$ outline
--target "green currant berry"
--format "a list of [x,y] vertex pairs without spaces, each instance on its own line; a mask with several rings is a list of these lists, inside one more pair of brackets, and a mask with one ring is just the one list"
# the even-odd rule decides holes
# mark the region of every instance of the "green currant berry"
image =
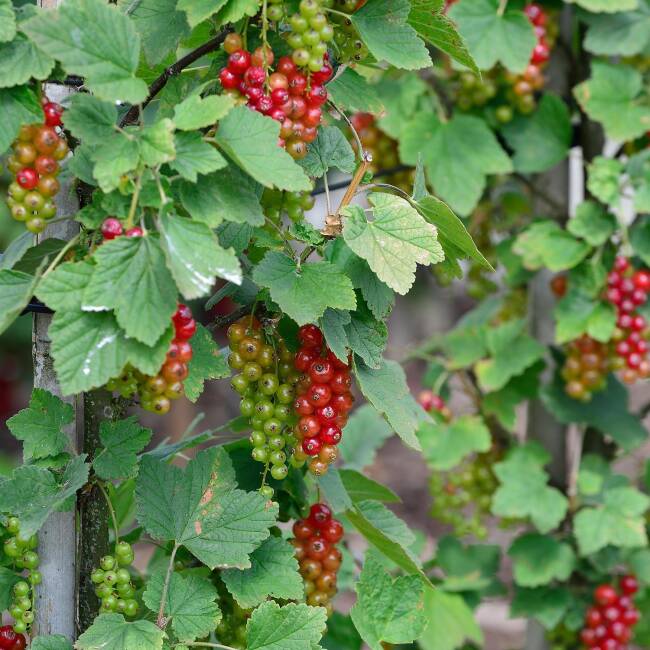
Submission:
[[281,431],[283,426],[281,421],[273,417],[265,421],[264,426],[264,433],[268,436],[272,436],[277,435]]
[[19,546],[15,537],[7,539],[4,543],[4,552],[7,557],[12,558],[18,558],[21,554],[21,550]]
[[272,477],[276,480],[282,480],[286,478],[288,474],[288,469],[286,465],[274,465],[270,471]]
[[261,378],[262,374],[262,369],[259,363],[253,362],[247,362],[244,367],[242,373],[248,382],[256,382]]
[[14,585],[13,589],[14,593],[17,598],[22,597],[28,596],[30,594],[31,588],[27,582],[23,581],[19,581]]
[[131,618],[136,616],[138,612],[138,602],[133,599],[129,599],[126,601],[126,605],[124,613],[127,617],[131,617]]
[[301,33],[307,31],[309,28],[309,21],[301,14],[297,13],[292,15],[289,20],[289,24],[292,31],[296,33]]
[[291,418],[292,414],[292,410],[290,406],[283,404],[279,404],[275,406],[274,413],[274,417],[283,422],[287,422]]
[[274,409],[274,405],[270,400],[266,399],[262,399],[256,403],[255,408],[255,412],[258,417],[265,421],[273,416]]
[[123,584],[118,583],[116,590],[119,596],[125,599],[129,599],[133,597],[135,593],[135,589],[131,583]]
[[107,555],[101,558],[100,563],[101,568],[105,571],[110,571],[114,569],[116,562],[114,557],[110,555]]
[[259,383],[259,389],[262,394],[270,396],[275,394],[277,391],[279,386],[279,382],[277,376],[270,373],[266,373],[261,376]]
[[23,612],[32,609],[32,602],[29,597],[23,596],[24,597],[17,598],[15,602],[17,607],[21,609]]
[[29,610],[22,613],[22,622],[26,624],[26,625],[30,625],[34,620],[34,614],[32,610]]
[[240,403],[240,413],[246,417],[250,417],[255,411],[255,401],[250,398],[243,398]]
[[268,485],[263,485],[259,490],[260,494],[265,498],[270,499],[274,496],[274,491],[272,487]]
[[288,384],[284,383],[279,385],[276,394],[277,401],[281,404],[290,404],[293,402],[295,394],[294,388]]
[[22,560],[25,568],[30,569],[35,569],[40,565],[40,560],[38,554],[33,551],[27,551],[23,556]]
[[106,571],[104,577],[104,582],[108,585],[112,586],[113,585],[117,582],[117,575],[115,571]]
[[261,431],[253,431],[250,436],[249,439],[253,447],[260,447],[266,444],[266,435]]
[[[20,530],[20,520],[16,517],[9,517],[7,520],[6,528],[9,533],[13,535],[17,534]],[[18,186],[21,190],[20,186]],[[11,185],[10,188],[11,191]]]
[[249,384],[247,378],[243,374],[239,374],[232,377],[231,382],[232,387],[237,393],[242,394],[248,389]]
[[255,447],[252,451],[252,458],[256,461],[264,463],[268,461],[269,454],[268,450],[265,445],[261,447]]
[[268,444],[270,448],[274,450],[278,450],[282,449],[285,445],[285,438],[281,435],[276,435],[268,438]]
[[24,634],[27,630],[27,626],[22,620],[18,620],[14,623],[13,628],[14,632],[18,634]]
[[286,455],[282,450],[277,450],[270,453],[269,457],[269,461],[274,465],[283,465],[286,461]]
[[29,581],[32,585],[36,585],[41,584],[42,580],[42,576],[41,572],[36,570],[32,570],[29,574]]

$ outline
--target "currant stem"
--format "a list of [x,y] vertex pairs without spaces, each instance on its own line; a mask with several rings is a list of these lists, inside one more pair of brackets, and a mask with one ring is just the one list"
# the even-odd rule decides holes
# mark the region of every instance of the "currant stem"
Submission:
[[64,256],[78,241],[80,237],[80,234],[76,234],[72,239],[70,239],[57,255],[52,262],[45,271],[42,276],[44,278],[56,267],[59,262]]
[[497,12],[498,17],[499,16],[503,16],[507,7],[508,3],[508,0],[500,0],[499,5]]
[[171,577],[174,569],[175,556],[180,547],[176,543],[171,554],[163,587],[160,606],[157,617],[156,624],[160,629],[164,629],[166,625],[165,615],[164,615]]
[[129,211],[127,218],[127,229],[132,228],[137,207],[140,191],[141,189],[142,173],[138,173],[135,186],[134,193],[132,197],[131,203]]
[[186,642],[177,645],[192,647],[197,647],[214,648],[220,650],[236,650],[230,646],[215,643],[207,642],[196,642]]
[[103,496],[106,502],[112,521],[114,530],[115,538],[115,544],[117,545],[119,542],[119,528],[116,513],[113,506],[109,496],[103,485],[100,481],[97,481],[96,484]]

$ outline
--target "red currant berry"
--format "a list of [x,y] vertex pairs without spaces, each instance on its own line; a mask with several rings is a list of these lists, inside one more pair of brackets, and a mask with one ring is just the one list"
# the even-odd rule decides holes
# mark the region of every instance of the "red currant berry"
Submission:
[[242,76],[251,65],[251,54],[245,50],[238,50],[229,55],[227,67],[232,72]]
[[644,317],[639,315],[633,317],[631,325],[631,329],[634,331],[639,332],[643,331],[646,327],[646,321]]
[[[604,584],[597,587],[594,593],[594,598],[597,603],[602,606],[608,606],[612,605],[617,602],[618,597],[616,591],[612,586],[608,584]],[[620,259],[625,259],[623,258],[617,258]]]
[[188,371],[187,365],[179,361],[174,360],[170,360],[163,365],[161,374],[166,381],[171,383],[179,381],[183,381],[187,377]]
[[337,520],[333,520],[333,519],[321,527],[321,534],[323,538],[327,541],[331,543],[336,543],[340,541],[343,536],[344,532],[343,526]]
[[329,63],[324,63],[323,67],[318,71],[311,74],[311,79],[313,83],[321,85],[325,83],[332,77],[333,73],[333,69]]
[[316,526],[318,528],[320,528],[329,522],[332,518],[332,511],[325,503],[315,503],[310,508],[310,513],[308,518],[309,522]]
[[23,168],[17,173],[16,178],[17,183],[23,188],[28,190],[32,190],[37,186],[39,178],[38,174],[35,169],[31,168]]
[[549,60],[550,52],[548,45],[543,42],[539,42],[535,45],[530,61],[534,64],[542,64]]
[[194,335],[196,331],[196,323],[193,319],[188,322],[181,325],[175,324],[176,338],[182,341],[187,341],[191,339]]
[[219,77],[221,84],[224,89],[236,89],[240,82],[240,77],[229,69],[225,68],[219,72]]
[[298,415],[305,416],[313,414],[314,409],[311,402],[307,396],[301,395],[296,398],[294,402],[294,410]]
[[321,407],[316,408],[314,412],[315,416],[324,424],[330,424],[334,422],[339,414],[337,412],[330,404]]
[[128,237],[142,237],[143,235],[143,231],[141,227],[137,226],[136,226],[129,229],[124,234]]
[[641,290],[647,293],[650,292],[650,272],[646,270],[640,270],[635,272],[632,279],[636,287]]
[[530,3],[524,8],[524,12],[530,21],[535,25],[536,22],[543,13],[543,9],[538,5],[534,3]]
[[297,68],[291,57],[283,56],[278,61],[277,72],[282,74],[287,77],[295,72]]
[[321,123],[322,115],[322,111],[319,107],[309,106],[302,119],[303,122],[306,127],[317,127]]
[[617,322],[617,326],[621,329],[625,330],[630,329],[633,321],[633,317],[629,314],[623,313],[618,316]]
[[305,541],[311,539],[316,533],[315,527],[306,520],[299,520],[294,523],[293,528],[293,533],[296,539]]
[[307,79],[305,75],[301,73],[297,72],[293,74],[287,76],[288,82],[288,88],[291,95],[296,96],[301,96],[305,93],[307,86]]
[[323,539],[319,537],[312,537],[306,544],[306,548],[307,556],[311,559],[320,561],[320,560],[324,559],[330,549],[329,544]]
[[637,592],[639,587],[637,579],[634,575],[625,575],[620,580],[620,586],[623,593],[629,596],[633,595]]
[[323,406],[329,403],[332,398],[332,392],[328,385],[324,384],[313,384],[308,393],[308,397],[311,403],[315,406]]
[[346,414],[352,409],[354,402],[353,396],[349,393],[335,394],[328,403],[335,409],[338,414]]
[[274,107],[268,114],[271,118],[281,123],[284,121],[285,117],[284,111],[280,108],[278,107]]
[[307,94],[307,100],[310,105],[320,107],[327,101],[328,95],[326,88],[324,86],[313,84]]
[[110,216],[109,218],[105,219],[101,226],[100,230],[105,240],[111,240],[122,235],[123,233],[123,229],[121,224],[119,220]]
[[617,621],[620,619],[622,613],[618,606],[613,605],[609,605],[611,606],[604,607],[602,611],[603,617],[607,623],[606,624]]
[[254,86],[247,86],[245,90],[245,94],[249,100],[249,105],[254,108],[259,100],[264,96],[264,91],[262,87]]
[[61,126],[62,122],[63,108],[60,104],[53,102],[48,102],[43,106],[43,110],[45,119],[45,124],[52,127],[56,127]]
[[622,278],[618,272],[614,271],[610,271],[607,277],[608,286],[618,287],[620,285]]
[[596,642],[597,642],[595,634],[593,629],[586,628],[581,631],[580,636],[581,640],[583,644],[590,647],[595,646]]
[[288,89],[288,81],[287,77],[283,74],[276,72],[269,75],[269,86],[272,91],[280,88],[284,89]]
[[333,393],[338,394],[343,394],[349,392],[351,387],[352,381],[349,372],[345,371],[336,371],[332,376],[330,383],[330,387]]
[[320,451],[322,447],[322,443],[317,437],[312,437],[303,439],[302,444],[302,449],[304,453],[310,456],[317,456]]
[[[342,432],[340,428],[335,424],[329,424],[320,428],[320,435],[319,436],[323,444],[330,445],[335,445],[339,443],[342,437]],[[320,427],[320,421],[318,426]]]
[[630,627],[632,627],[637,624],[640,619],[640,615],[639,611],[634,608],[628,609],[623,612],[622,617],[623,622]]
[[327,359],[316,359],[309,368],[309,375],[312,381],[316,383],[329,383],[334,375],[334,369],[332,363]]
[[183,363],[187,363],[192,359],[193,352],[191,344],[187,341],[180,340],[171,342],[167,357],[168,359],[177,360]]
[[312,364],[316,358],[318,352],[313,349],[307,349],[303,348],[298,351],[295,358],[294,363],[295,368],[301,372],[306,372]]
[[266,79],[266,74],[263,68],[258,66],[252,65],[254,66],[249,67],[244,74],[244,80],[247,85],[252,86],[259,86],[261,87]]
[[619,305],[623,298],[621,291],[618,287],[610,287],[607,291],[607,297],[608,301],[615,305]]
[[172,317],[172,320],[175,326],[179,326],[184,325],[188,323],[193,320],[191,309],[185,304],[179,303],[176,311]]
[[41,176],[53,176],[58,172],[59,166],[57,162],[53,157],[49,156],[41,155],[36,158],[34,162],[34,167],[37,173]]
[[620,273],[625,272],[629,267],[629,261],[626,257],[618,256],[615,260],[614,265],[614,269]]
[[301,97],[295,96],[291,96],[291,109],[289,115],[290,118],[294,120],[300,119],[306,112],[307,108],[307,104],[305,100]]
[[267,115],[272,111],[274,107],[273,102],[270,96],[264,95],[256,102],[255,107],[256,110],[261,113]]
[[595,628],[602,624],[602,615],[599,609],[593,607],[586,611],[585,621],[588,627]]
[[283,106],[287,102],[289,98],[289,94],[287,88],[275,88],[271,93],[271,98],[275,106]]

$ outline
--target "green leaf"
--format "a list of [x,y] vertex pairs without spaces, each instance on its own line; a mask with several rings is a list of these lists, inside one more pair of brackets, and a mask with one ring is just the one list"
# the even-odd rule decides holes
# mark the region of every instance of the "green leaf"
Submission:
[[142,620],[127,622],[121,614],[100,614],[90,627],[80,636],[75,645],[76,650],[162,650],[165,633],[151,621]]
[[140,0],[136,4],[131,0],[118,0],[118,5],[131,17],[142,40],[144,52],[148,63],[152,66],[161,62],[167,54],[176,49],[181,39],[189,35],[190,31],[185,14],[177,9],[177,0]]
[[446,258],[459,256],[458,251],[463,256],[476,262],[481,266],[489,270],[493,270],[490,264],[478,249],[463,223],[446,204],[435,197],[427,195],[418,200],[415,205],[422,216],[438,228],[438,238],[443,248]]
[[271,118],[251,110],[243,105],[231,110],[220,123],[215,138],[218,144],[233,161],[264,186],[291,191],[311,190],[311,182],[299,165],[297,165],[286,151],[277,145],[280,127],[279,123]]
[[0,255],[0,270],[5,269],[12,269],[32,247],[34,242],[34,238],[33,233],[27,231],[12,240]]
[[644,99],[640,96],[643,86],[642,75],[632,67],[618,63],[614,65],[600,61],[593,61],[591,78],[575,87],[573,93],[583,109],[591,119],[602,123],[606,133],[610,138],[620,140],[630,140],[640,136],[650,128],[650,107],[644,105]]
[[411,7],[409,0],[374,0],[362,7],[351,15],[350,19],[358,31],[363,41],[377,60],[384,60],[398,68],[410,70],[425,68],[431,66],[431,60],[424,43],[418,36],[416,31],[407,21]]
[[375,114],[382,111],[383,105],[374,88],[367,83],[366,79],[349,67],[345,67],[342,73],[338,74],[327,86],[328,95],[336,106],[352,112],[367,112]]
[[187,131],[191,131],[214,125],[219,120],[223,118],[234,106],[234,101],[232,97],[228,95],[213,95],[203,98],[197,94],[193,94],[175,107],[173,120],[176,128]]
[[361,470],[373,463],[377,452],[388,438],[394,435],[391,427],[375,408],[369,405],[363,405],[353,411],[348,422],[343,431],[343,436],[338,448],[346,468]]
[[185,218],[169,215],[163,217],[160,222],[161,242],[167,261],[168,266],[182,295],[189,300],[207,295],[218,277],[237,284],[241,284],[242,276],[240,264],[233,250],[221,248],[215,235],[207,225]]
[[553,587],[527,588],[517,587],[511,606],[511,616],[534,617],[548,630],[555,628],[563,618],[573,598],[568,589],[563,586]]
[[400,501],[399,497],[391,490],[387,487],[365,476],[359,472],[348,468],[337,470],[344,487],[353,503],[357,504],[363,501],[371,500],[389,503],[395,503]]
[[325,261],[304,264],[298,267],[294,260],[279,252],[269,251],[253,272],[253,279],[258,285],[269,288],[271,297],[283,311],[300,325],[316,321],[328,307],[352,310],[356,308],[356,299],[350,280],[333,265]]
[[642,53],[650,44],[650,5],[647,0],[639,0],[638,6],[630,11],[611,14],[597,14],[584,16],[588,26],[584,42],[585,49],[595,54],[610,56],[630,56]]
[[[260,9],[260,4],[259,0],[227,0],[225,5],[218,13],[215,19],[219,24],[233,23],[238,21],[245,16],[253,17]],[[218,0],[219,4],[222,1]]]
[[529,518],[541,533],[546,533],[556,527],[565,516],[568,506],[568,501],[560,491],[548,485],[549,478],[543,467],[549,459],[546,452],[534,443],[528,443],[527,445],[516,447],[509,452],[505,460],[494,465],[494,470],[500,482],[500,486],[494,495],[492,505],[492,513],[500,517],[517,518]]
[[334,469],[333,471],[329,471],[318,479],[318,486],[332,510],[336,514],[341,513],[351,508],[353,504],[350,496],[344,486],[338,470]]
[[618,205],[621,198],[621,176],[623,173],[624,167],[621,161],[617,159],[610,159],[602,156],[598,156],[588,165],[588,177],[587,188],[594,196],[605,204],[614,205]]
[[[216,588],[209,579],[195,574],[184,575],[176,572],[172,572],[165,603],[164,614],[171,622],[171,626],[180,641],[193,641],[201,637],[207,636],[216,626],[221,618],[221,613],[216,602],[218,595]],[[153,574],[149,579],[142,597],[145,604],[151,611],[157,614],[160,608],[166,570],[160,570]]]
[[179,0],[177,6],[178,10],[183,11],[187,14],[187,19],[191,27],[194,27],[211,16],[226,4],[227,0]]
[[379,96],[385,108],[385,115],[378,119],[378,126],[387,134],[395,139],[399,139],[409,122],[423,106],[428,105],[429,99],[425,99],[428,86],[416,73],[401,75],[399,79],[383,78],[376,85]]
[[557,222],[548,220],[536,221],[517,237],[513,250],[523,258],[524,265],[527,269],[536,270],[542,267],[548,268],[552,271],[557,272],[572,268],[581,262],[590,252],[590,246],[585,242],[578,240],[570,233],[564,230]]
[[[97,249],[93,256],[97,264],[84,293],[82,309],[89,312],[114,310],[118,324],[124,329],[127,335],[152,346],[167,329],[171,318],[177,307],[177,295],[176,286],[165,262],[165,256],[156,236],[149,235],[141,237],[122,237],[105,243]],[[133,309],[133,296],[137,296],[138,308]]]
[[143,164],[150,166],[155,166],[175,159],[174,136],[174,124],[170,119],[164,118],[149,126],[145,127],[140,136],[140,159]]
[[54,60],[38,49],[35,44],[22,34],[18,34],[12,41],[0,44],[0,58],[3,62],[3,66],[0,72],[0,88],[4,88],[21,85],[33,78],[41,80],[47,78],[54,65]]
[[629,396],[624,386],[613,377],[609,377],[606,389],[598,392],[598,396],[589,403],[579,402],[569,397],[564,389],[565,383],[558,373],[551,383],[543,387],[540,396],[545,405],[558,421],[565,423],[575,422],[590,426],[613,438],[624,450],[629,451],[638,447],[647,440],[647,431],[637,416],[629,412]]
[[90,262],[82,261],[80,262],[66,262],[60,265],[40,281],[37,290],[37,297],[55,311],[60,311],[74,309],[80,309],[82,300],[82,293],[89,281],[94,267]]
[[30,646],[30,650],[72,650],[72,643],[63,635],[56,634],[54,635],[50,635],[44,636],[40,635],[32,639]]
[[204,141],[200,133],[182,133],[175,133],[174,145],[176,152],[176,158],[169,162],[169,166],[176,171],[184,178],[192,183],[196,183],[199,174],[204,175],[223,168],[227,166],[227,162],[215,147]]
[[484,121],[474,116],[457,114],[444,124],[433,112],[421,112],[405,124],[400,135],[400,157],[404,163],[415,165],[421,157],[436,193],[455,211],[463,215],[469,214],[481,197],[486,186],[486,175],[512,172],[512,164],[493,133]]
[[513,559],[514,580],[517,584],[524,587],[536,587],[548,584],[554,580],[562,582],[568,580],[574,569],[576,562],[574,551],[569,544],[557,540],[549,536],[532,533],[522,535],[515,540],[508,551],[508,555]]
[[32,295],[37,282],[37,278],[33,276],[19,271],[4,269],[0,271],[0,333],[4,332],[20,314],[29,301]]
[[16,34],[16,19],[12,2],[12,0],[0,0],[0,43],[11,41]]
[[93,175],[101,189],[107,193],[117,188],[123,175],[134,170],[138,166],[140,152],[137,140],[131,139],[122,133],[115,133],[101,145],[92,149],[90,154],[94,162]]
[[631,243],[635,253],[650,267],[650,220],[646,219],[640,219],[634,226],[631,231],[630,236]]
[[383,414],[393,429],[408,446],[416,450],[420,450],[420,444],[415,433],[421,422],[428,421],[428,417],[410,393],[402,367],[395,361],[384,360],[379,369],[373,369],[360,362],[355,362],[355,371],[360,390],[366,398],[378,412]]
[[634,9],[637,7],[639,0],[574,0],[578,5],[592,12],[601,12],[614,13]]
[[200,177],[198,184],[193,184],[184,182],[180,182],[180,199],[183,206],[194,219],[201,221],[212,227],[216,227],[223,221],[229,221],[256,226],[264,224],[264,215],[260,205],[261,187],[246,174],[233,165],[229,166],[205,177]]
[[327,632],[322,641],[322,647],[328,650],[361,650],[362,646],[362,639],[358,634],[349,616],[345,616],[335,610],[327,622]]
[[617,226],[616,219],[613,215],[605,211],[602,206],[593,201],[585,201],[578,206],[574,217],[568,221],[567,228],[574,235],[583,239],[592,246],[596,247],[605,243],[614,232]]
[[459,464],[465,457],[474,452],[484,452],[489,450],[491,445],[491,437],[488,429],[480,416],[463,415],[448,422],[426,422],[419,428],[418,437],[422,445],[424,458],[433,469],[443,471],[449,470]]
[[23,456],[26,462],[34,459],[45,458],[58,455],[64,451],[69,443],[68,434],[64,431],[65,427],[74,421],[74,412],[71,405],[64,403],[61,399],[45,390],[34,387],[28,408],[22,410],[14,416],[6,421],[7,426],[15,438],[23,442]]
[[[35,123],[42,119],[42,108],[38,99],[32,90],[26,86],[20,86],[11,88],[0,89],[0,108],[3,118],[0,122],[0,151],[4,152],[9,147],[23,124]],[[4,26],[1,19],[0,25]],[[2,7],[0,0],[0,12]]]
[[159,540],[172,540],[183,545],[202,562],[211,568],[249,568],[251,564],[249,556],[261,542],[269,536],[269,526],[275,522],[278,505],[266,500],[257,492],[245,492],[236,488],[234,468],[225,450],[213,447],[198,454],[184,470],[148,456],[142,460],[137,480],[136,495],[138,506],[138,519],[148,533]]
[[328,126],[319,128],[317,138],[309,146],[307,155],[300,163],[310,177],[322,177],[330,168],[338,168],[341,172],[351,173],[355,167],[355,156],[351,146],[343,133],[337,126]]
[[501,389],[514,377],[520,375],[527,369],[544,357],[546,350],[542,344],[522,331],[524,324],[523,320],[512,320],[493,328],[488,329],[486,333],[486,343],[490,358],[479,361],[475,364],[475,369],[480,386],[486,391],[492,391]]
[[77,138],[90,145],[100,145],[104,141],[114,135],[117,118],[117,109],[114,103],[103,101],[87,93],[76,93],[71,97],[70,105],[65,112],[65,127]]
[[360,635],[372,650],[383,650],[383,642],[399,644],[411,642],[421,634],[426,624],[425,614],[423,610],[425,584],[416,576],[401,576],[394,579],[372,553],[366,555],[364,565],[355,588],[357,595],[357,600],[350,613],[352,619]]
[[301,600],[304,596],[304,585],[298,570],[298,563],[295,557],[294,548],[289,542],[278,537],[271,537],[266,540],[251,555],[251,568],[242,570],[230,569],[221,572],[221,577],[229,591],[243,609],[249,609],[257,606],[270,597],[286,600]]
[[24,465],[15,469],[9,478],[0,483],[0,512],[19,517],[21,522],[21,533],[28,537],[36,533],[53,511],[63,507],[68,500],[88,481],[89,465],[85,463],[85,454],[73,458],[61,476],[56,477],[50,470],[32,465]]
[[21,24],[21,29],[49,56],[60,61],[67,73],[83,76],[88,89],[101,98],[114,101],[118,99],[133,103],[143,102],[147,94],[147,87],[144,81],[136,77],[140,47],[140,40],[133,23],[114,6],[98,0],[68,0],[55,10],[39,13]]
[[585,332],[597,340],[604,342],[609,342],[616,326],[616,310],[610,303],[592,300],[577,290],[570,289],[564,297],[557,302],[554,311],[556,322],[556,342],[565,343],[580,337]]
[[304,604],[288,604],[282,607],[272,601],[267,601],[254,610],[246,625],[247,635],[247,650],[320,650],[318,643],[326,626],[326,613],[324,608],[318,607],[311,607]]
[[205,379],[219,379],[230,376],[230,369],[225,358],[220,352],[219,347],[208,330],[202,324],[197,324],[197,331],[191,340],[193,355],[189,363],[188,377],[184,380],[185,394],[190,401],[195,402],[203,391]]
[[457,25],[461,35],[463,36],[478,67],[483,70],[488,70],[498,63],[502,63],[507,69],[516,72],[524,72],[536,43],[536,38],[530,22],[522,11],[506,5],[505,11],[499,11],[499,0],[461,0],[449,10],[449,16]]
[[469,68],[479,75],[479,68],[469,52],[466,44],[453,21],[442,11],[443,7],[439,0],[413,0],[408,22],[425,42],[436,47],[448,55],[458,63]]
[[648,543],[644,515],[650,504],[650,498],[634,488],[630,487],[616,487],[605,492],[602,504],[592,507],[583,508],[575,517],[574,524],[574,531],[578,544],[580,555],[584,556],[592,554],[609,545],[624,548],[645,547]]
[[629,177],[633,190],[633,201],[634,209],[638,212],[650,212],[650,153],[647,149],[632,156],[627,160],[626,171]]
[[372,206],[373,219],[369,221],[363,209],[358,206],[350,206],[343,211],[345,215],[343,233],[343,237],[350,248],[360,257],[366,260],[371,268],[381,280],[400,294],[406,294],[414,282],[417,264],[427,265],[440,262],[445,256],[438,240],[435,227],[425,221],[406,200],[389,194],[377,193],[368,198]]
[[569,111],[565,102],[556,95],[545,93],[540,101],[536,110],[530,117],[518,116],[511,122],[503,127],[502,131],[509,146],[514,150],[513,163],[515,170],[524,173],[533,173],[542,172],[550,169],[565,159],[571,144],[572,134],[572,129]]
[[365,304],[360,304],[357,310],[351,313],[351,321],[345,326],[349,347],[353,353],[360,357],[368,367],[377,369],[381,366],[382,354],[386,346],[388,337],[388,330],[386,324],[382,321],[375,319]]
[[98,476],[104,480],[113,480],[129,478],[136,474],[138,460],[137,456],[147,445],[150,441],[152,436],[152,430],[140,426],[134,415],[126,419],[115,421],[106,420],[100,423],[99,435],[103,448],[98,452],[93,461],[93,467]]
[[425,614],[428,621],[428,625],[418,640],[418,645],[424,650],[454,650],[460,647],[466,640],[475,642],[479,647],[483,645],[483,636],[480,628],[473,616],[472,612],[461,595],[445,593],[442,589],[427,589],[425,593]]

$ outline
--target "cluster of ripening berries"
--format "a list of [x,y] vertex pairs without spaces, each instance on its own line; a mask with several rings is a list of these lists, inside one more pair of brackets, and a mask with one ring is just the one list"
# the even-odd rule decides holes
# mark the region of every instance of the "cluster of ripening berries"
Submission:
[[258,47],[252,54],[243,48],[242,39],[238,34],[231,33],[223,45],[229,55],[226,67],[222,69],[219,76],[222,87],[229,93],[239,98],[246,98],[247,105],[254,110],[275,119],[281,124],[279,144],[295,159],[302,159],[307,154],[307,144],[314,141],[323,115],[322,107],[328,97],[324,84],[331,78],[333,70],[326,59],[317,71],[303,73],[292,57],[281,57],[278,61],[275,72],[270,71],[275,59],[272,49],[267,45]]
[[62,134],[62,119],[63,110],[61,106],[44,98],[42,103],[44,116],[43,124],[22,125],[17,139],[12,145],[13,150],[7,161],[8,170],[15,176],[8,189],[8,203],[13,218],[24,223],[29,232],[40,233],[45,229],[47,222],[56,215],[55,195],[59,192],[60,186],[57,176],[60,170],[59,163],[68,153],[68,146]]
[[[41,582],[42,578],[38,567],[40,563],[39,557],[35,550],[38,544],[37,535],[27,537],[21,534],[19,520],[15,517],[9,517],[6,524],[7,532],[13,535],[4,542],[4,553],[12,562],[15,568],[24,572],[24,578],[14,584],[12,592],[13,599],[8,611],[14,619],[12,628],[17,637],[29,630],[34,620],[33,601],[33,588]],[[2,639],[0,635],[0,649]],[[24,647],[17,644],[17,648]],[[15,647],[8,644],[9,648]]]
[[433,412],[437,413],[444,421],[449,422],[452,418],[452,413],[445,401],[441,396],[428,389],[426,389],[419,392],[417,401],[424,410],[430,413]]
[[117,612],[134,619],[138,612],[138,603],[135,599],[135,588],[131,581],[131,577],[128,567],[134,562],[134,553],[131,545],[126,542],[122,541],[115,544],[115,555],[108,555],[101,558],[99,567],[94,570],[91,575],[91,580],[95,587],[95,593],[101,601],[101,613]]
[[216,627],[215,632],[218,642],[226,646],[235,650],[246,650],[247,636],[247,623],[251,616],[251,610],[243,609],[226,589],[221,582],[217,582],[217,587],[220,596],[218,605],[222,615],[220,620]]
[[261,201],[265,216],[275,224],[279,225],[284,213],[293,223],[298,223],[304,220],[306,212],[312,209],[316,201],[309,190],[293,192],[271,189],[266,188],[262,196]]
[[[301,376],[293,368],[293,354],[287,348],[283,339],[274,331],[269,333],[270,345],[265,342],[263,329],[258,319],[249,315],[230,325],[227,335],[231,352],[227,361],[232,369],[239,371],[231,380],[231,386],[241,396],[240,413],[248,418],[252,431],[250,438],[253,459],[264,464],[274,479],[281,480],[288,475],[287,456],[295,442],[292,432],[293,415],[291,405],[295,396],[295,385]],[[265,484],[260,491],[270,499],[273,495],[273,489]]]
[[144,235],[142,228],[139,226],[134,226],[125,230],[120,220],[114,217],[109,217],[101,223],[100,231],[105,241],[110,241],[122,236],[133,237],[140,237]]
[[632,628],[640,621],[640,613],[633,604],[633,596],[638,590],[638,583],[636,577],[630,574],[619,579],[619,590],[612,584],[599,585],[594,592],[594,605],[586,611],[584,626],[581,632],[580,637],[584,647],[594,650],[627,650],[629,642],[632,636]]
[[311,506],[309,516],[294,523],[293,528],[294,539],[291,540],[304,582],[307,605],[325,607],[330,616],[333,610],[331,601],[337,592],[337,575],[342,559],[341,551],[336,547],[344,535],[344,529],[341,523],[332,516],[331,510],[325,503],[317,503]]
[[159,414],[165,414],[171,409],[171,401],[178,399],[184,394],[184,382],[188,374],[188,365],[193,353],[190,341],[196,331],[196,324],[189,307],[183,304],[179,304],[177,310],[172,317],[174,336],[167,353],[165,361],[157,374],[153,376],[146,375],[131,366],[127,366],[120,377],[110,380],[107,385],[107,390],[119,392],[122,397],[132,397],[139,394],[141,408]]
[[4,626],[0,627],[0,650],[24,650],[26,647],[26,640],[24,635],[16,632],[9,624]]
[[299,462],[309,460],[309,470],[316,475],[323,475],[338,456],[337,446],[342,437],[342,430],[347,422],[354,400],[351,391],[352,382],[349,365],[339,359],[324,343],[323,335],[317,326],[309,324],[300,327],[298,335],[301,346],[295,357],[294,366],[302,375],[296,385],[296,398],[294,402],[294,410],[299,419],[294,428],[295,436],[301,441],[294,451],[294,458]]

